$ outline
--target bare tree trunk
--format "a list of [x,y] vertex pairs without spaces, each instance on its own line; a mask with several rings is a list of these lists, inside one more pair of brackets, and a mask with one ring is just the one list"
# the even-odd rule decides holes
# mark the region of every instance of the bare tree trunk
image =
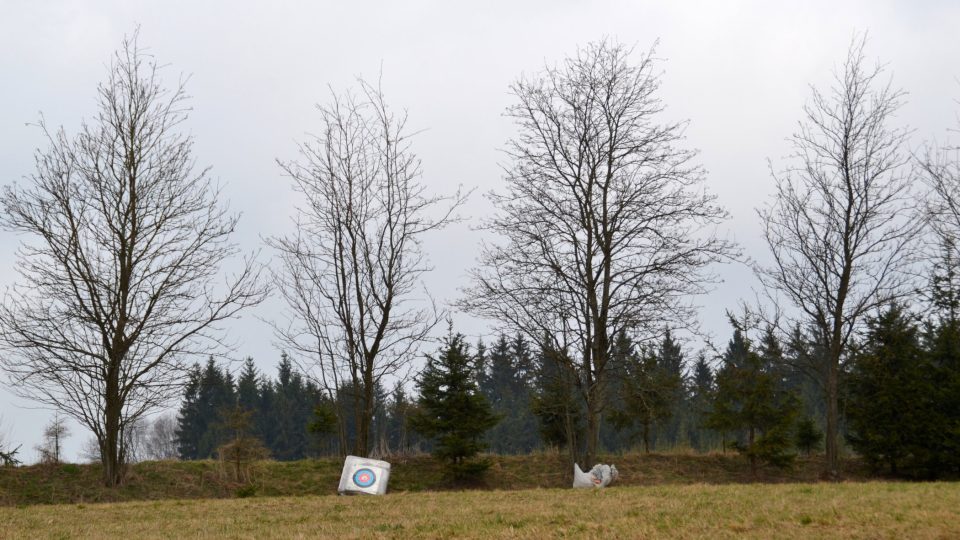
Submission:
[[595,463],[597,458],[599,447],[599,434],[601,422],[601,413],[595,409],[599,406],[594,399],[587,403],[587,439],[584,460],[587,467],[592,467]]
[[103,470],[103,480],[106,486],[117,486],[122,482],[123,476],[122,463],[120,451],[122,444],[122,436],[120,426],[122,411],[117,399],[107,399],[104,414],[104,440],[101,446],[101,459]]
[[839,360],[835,359],[830,362],[825,391],[827,399],[825,444],[826,456],[826,468],[824,472],[827,479],[834,480],[840,480],[839,459],[839,413],[838,409],[839,397]]

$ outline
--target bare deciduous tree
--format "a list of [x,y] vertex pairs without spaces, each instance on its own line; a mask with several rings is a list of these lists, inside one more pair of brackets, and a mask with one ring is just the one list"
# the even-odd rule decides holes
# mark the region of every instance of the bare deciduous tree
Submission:
[[247,411],[238,406],[221,411],[220,415],[222,424],[232,438],[218,448],[217,452],[223,471],[232,470],[234,480],[241,482],[249,483],[252,479],[251,467],[254,462],[266,459],[270,453],[260,440],[251,434],[253,424],[252,419],[252,411]]
[[[442,228],[456,218],[453,213],[465,197],[459,192],[451,197],[431,196],[420,181],[420,161],[411,150],[405,115],[396,115],[387,107],[381,89],[360,81],[361,94],[334,95],[331,105],[317,107],[321,114],[321,132],[299,148],[301,160],[279,163],[306,201],[297,213],[295,234],[268,240],[280,255],[283,270],[275,273],[276,284],[292,313],[287,320],[273,324],[279,341],[336,402],[341,452],[351,450],[362,457],[370,450],[369,435],[377,384],[386,377],[402,376],[421,344],[442,317],[429,298],[414,297],[422,276],[430,269],[422,253],[421,239],[425,233]],[[352,444],[346,440],[344,394],[350,399],[357,435]]]
[[173,397],[179,389],[189,356],[208,353],[221,345],[220,322],[261,301],[267,291],[259,282],[259,266],[249,257],[236,274],[220,281],[220,265],[239,250],[228,240],[239,218],[218,203],[219,192],[205,170],[195,171],[191,137],[177,131],[187,114],[183,81],[169,91],[161,83],[156,62],[137,46],[136,34],[120,48],[98,93],[99,115],[70,139],[62,129],[52,133],[40,122],[50,146],[36,153],[36,171],[23,186],[6,187],[1,198],[4,226],[32,237],[18,252],[19,281],[0,307],[0,342],[7,348],[3,363],[17,392],[63,411],[93,431],[99,444],[105,484],[112,486],[121,483],[127,456],[125,431],[144,414]]
[[150,424],[146,431],[144,443],[144,458],[151,460],[175,460],[179,457],[176,434],[177,426],[177,419],[175,415],[169,413],[158,416]]
[[912,178],[905,146],[909,131],[889,126],[905,95],[883,79],[883,66],[868,67],[864,55],[865,39],[851,44],[843,69],[836,74],[834,86],[826,94],[814,89],[811,103],[805,106],[799,130],[792,138],[795,164],[774,176],[777,191],[772,202],[758,211],[773,262],[770,266],[756,266],[757,274],[774,302],[787,301],[796,309],[797,316],[785,316],[791,327],[808,327],[823,340],[824,357],[815,370],[825,391],[827,418],[826,433],[827,477],[838,478],[839,379],[851,339],[866,313],[907,293],[912,244],[920,229],[909,188]]
[[70,431],[64,418],[58,414],[55,414],[54,418],[44,427],[42,443],[35,447],[38,453],[40,462],[46,464],[61,464],[63,441],[70,436]]
[[592,43],[557,67],[549,67],[535,78],[523,78],[511,87],[518,103],[507,110],[519,127],[519,134],[508,143],[507,190],[491,196],[499,212],[486,225],[505,239],[504,243],[486,246],[462,306],[469,311],[519,329],[533,340],[550,339],[549,349],[568,353],[556,356],[572,374],[586,410],[585,449],[571,448],[571,457],[589,466],[597,454],[613,337],[623,330],[643,339],[668,322],[689,328],[694,316],[689,295],[704,292],[712,278],[705,267],[736,252],[732,244],[715,236],[712,230],[727,214],[703,188],[704,171],[694,163],[696,152],[682,149],[683,124],[660,120],[663,105],[656,94],[660,84],[652,49],[631,64],[631,50],[613,42]]

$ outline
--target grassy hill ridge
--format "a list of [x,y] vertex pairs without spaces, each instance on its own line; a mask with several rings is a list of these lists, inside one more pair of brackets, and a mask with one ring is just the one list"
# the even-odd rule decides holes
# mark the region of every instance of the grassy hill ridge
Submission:
[[[41,465],[0,469],[0,507],[39,504],[112,502],[143,500],[221,498],[253,496],[335,495],[343,461],[335,457],[289,462],[266,461],[254,465],[252,482],[249,486],[236,482],[216,461],[145,462],[132,465],[126,485],[115,489],[104,488],[100,482],[100,465],[66,464],[57,466]],[[756,477],[752,476],[745,460],[736,454],[625,454],[602,456],[601,461],[616,464],[621,474],[618,485],[713,484],[816,482],[822,465],[821,457],[801,458],[791,470],[763,468]],[[493,464],[483,481],[468,488],[484,490],[508,490],[568,487],[571,475],[565,456],[555,453],[538,453],[524,456],[488,456]],[[428,455],[388,459],[392,465],[389,489],[391,493],[463,489],[465,486],[453,486],[444,478],[442,467]],[[844,465],[849,480],[866,480],[868,476],[860,461],[848,460]]]

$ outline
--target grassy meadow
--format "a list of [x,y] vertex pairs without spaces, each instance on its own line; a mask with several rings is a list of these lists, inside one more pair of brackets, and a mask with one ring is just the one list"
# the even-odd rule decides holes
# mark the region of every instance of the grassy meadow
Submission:
[[337,497],[335,493],[342,461],[334,458],[288,462],[265,461],[254,465],[252,485],[236,483],[218,462],[146,462],[133,465],[126,484],[117,489],[101,487],[98,464],[0,468],[0,539],[17,538],[452,538],[658,538],[662,537],[757,538],[960,538],[960,483],[910,483],[873,480],[857,459],[844,461],[846,483],[818,483],[821,457],[802,458],[789,470],[762,468],[754,476],[743,458],[734,454],[693,454],[681,453],[603,456],[603,461],[616,463],[622,474],[618,483],[605,490],[571,490],[565,457],[554,452],[523,456],[489,456],[494,464],[484,480],[468,487],[451,485],[436,462],[427,455],[392,459],[390,493],[385,497]]
[[582,538],[955,538],[960,537],[960,483],[859,483],[620,486],[602,490],[540,489],[509,491],[486,490],[396,493],[383,497],[304,496],[209,500],[174,500],[95,504],[44,505],[0,508],[0,538],[126,538],[547,538],[573,537]]
[[[0,506],[73,503],[78,504],[143,500],[330,495],[335,494],[343,462],[337,457],[289,462],[266,461],[253,465],[251,485],[234,482],[231,474],[215,461],[146,462],[133,465],[124,486],[112,489],[102,487],[99,464],[40,465],[12,468],[0,468]],[[640,486],[690,484],[789,483],[817,481],[823,466],[821,457],[802,458],[790,469],[761,468],[756,475],[752,474],[745,459],[734,453],[701,454],[674,452],[662,454],[628,454],[601,456],[601,461],[616,464],[621,472],[618,486]],[[554,452],[545,452],[530,455],[512,456],[488,456],[493,465],[482,481],[466,487],[481,490],[514,490],[569,487],[572,473],[564,455]],[[392,467],[389,489],[391,493],[445,491],[465,487],[450,485],[438,463],[428,455],[391,459]],[[845,479],[864,480],[870,477],[858,460],[845,460]]]

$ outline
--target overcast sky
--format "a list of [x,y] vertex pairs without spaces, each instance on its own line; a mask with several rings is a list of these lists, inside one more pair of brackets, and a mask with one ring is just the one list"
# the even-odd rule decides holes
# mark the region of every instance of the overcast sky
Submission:
[[[274,160],[295,157],[295,143],[319,125],[313,105],[352,85],[357,75],[375,79],[380,69],[389,104],[408,111],[412,128],[424,129],[413,144],[423,163],[423,180],[433,191],[450,193],[459,185],[478,189],[465,211],[476,220],[490,210],[481,193],[501,187],[502,148],[514,129],[502,113],[511,102],[508,87],[522,72],[532,73],[573,53],[578,45],[608,37],[645,49],[659,39],[665,119],[689,119],[686,145],[697,149],[708,174],[707,184],[733,216],[723,229],[757,259],[764,260],[755,211],[773,191],[767,161],[777,164],[790,149],[784,139],[793,132],[812,85],[826,86],[855,32],[869,32],[868,55],[887,64],[895,84],[910,92],[897,120],[915,129],[914,148],[931,139],[945,140],[956,123],[960,93],[960,2],[805,1],[783,8],[784,2],[548,1],[418,2],[411,1],[261,2],[0,0],[0,184],[20,180],[32,171],[33,150],[44,143],[38,129],[27,125],[43,114],[49,122],[74,133],[81,120],[95,114],[95,89],[123,35],[141,25],[141,41],[166,67],[164,77],[173,83],[181,73],[192,75],[188,87],[194,110],[185,127],[194,135],[196,158],[223,183],[232,209],[243,213],[236,240],[245,251],[262,248],[261,237],[287,232],[296,198]],[[476,255],[480,235],[467,223],[430,237],[425,247],[435,269],[426,283],[440,301],[454,300]],[[725,310],[750,295],[756,282],[745,267],[729,266],[717,269],[726,282],[700,301],[702,325],[720,340],[726,340]],[[43,425],[52,415],[0,388],[0,432],[24,446],[26,461],[33,461]],[[249,355],[272,375],[278,356],[268,327],[256,317],[272,318],[284,306],[269,301],[232,326],[237,358]],[[0,243],[0,288],[14,282],[14,252],[20,239],[4,231]],[[485,323],[457,315],[457,328],[474,337],[489,332]],[[89,434],[76,426],[67,452],[74,457]]]

